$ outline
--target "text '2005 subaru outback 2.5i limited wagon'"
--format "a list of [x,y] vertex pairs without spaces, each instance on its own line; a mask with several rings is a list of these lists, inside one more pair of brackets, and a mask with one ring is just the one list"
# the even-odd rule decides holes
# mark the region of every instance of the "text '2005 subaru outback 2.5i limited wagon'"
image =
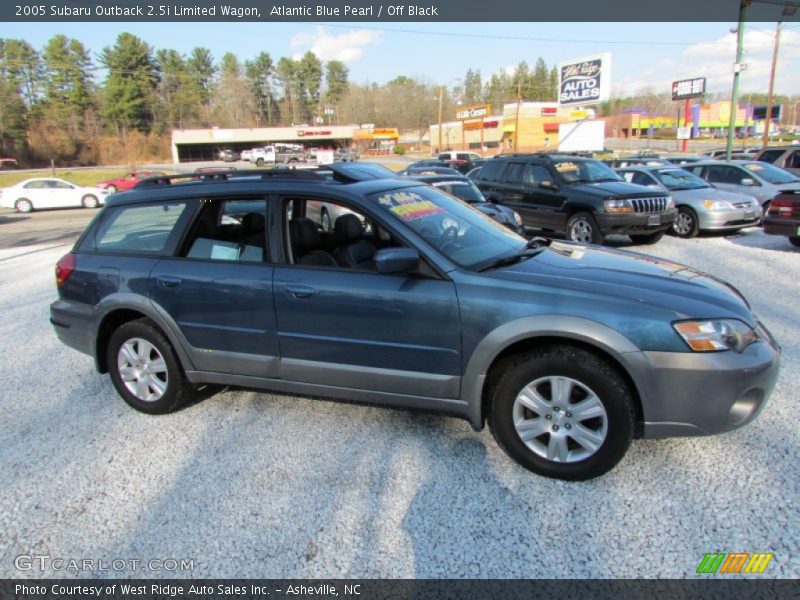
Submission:
[[[779,347],[734,287],[690,268],[645,255],[577,243],[525,239],[444,191],[414,181],[370,175],[367,166],[333,164],[334,179],[299,171],[239,172],[181,182],[177,177],[144,182],[130,192],[114,195],[55,269],[59,299],[51,305],[51,320],[62,342],[94,357],[98,371],[109,374],[121,397],[136,410],[166,414],[185,403],[199,384],[222,384],[444,412],[467,419],[477,431],[487,421],[498,444],[522,466],[545,476],[577,480],[603,475],[622,458],[634,437],[692,436],[727,432],[753,420],[767,401],[778,375]],[[314,201],[343,207],[331,232],[308,216],[307,206]]]

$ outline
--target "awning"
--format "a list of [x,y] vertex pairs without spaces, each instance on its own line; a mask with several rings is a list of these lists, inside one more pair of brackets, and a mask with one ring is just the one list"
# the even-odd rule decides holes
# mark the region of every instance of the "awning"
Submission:
[[549,133],[558,133],[559,131],[559,123],[545,123],[544,122],[543,127],[544,132]]

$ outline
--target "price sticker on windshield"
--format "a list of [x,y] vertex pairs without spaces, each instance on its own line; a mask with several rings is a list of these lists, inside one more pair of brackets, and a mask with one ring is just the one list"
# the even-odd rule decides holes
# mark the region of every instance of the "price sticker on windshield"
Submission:
[[561,162],[555,164],[556,170],[562,173],[567,172],[573,172],[578,171],[578,167],[575,163],[569,162]]

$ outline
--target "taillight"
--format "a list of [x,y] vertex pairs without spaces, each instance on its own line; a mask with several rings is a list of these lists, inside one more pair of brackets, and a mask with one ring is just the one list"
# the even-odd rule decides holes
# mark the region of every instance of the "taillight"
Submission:
[[769,214],[770,216],[787,217],[793,217],[794,204],[791,200],[775,199],[770,203]]
[[61,258],[57,263],[55,269],[56,284],[58,288],[70,277],[76,266],[76,258],[74,253],[68,253]]

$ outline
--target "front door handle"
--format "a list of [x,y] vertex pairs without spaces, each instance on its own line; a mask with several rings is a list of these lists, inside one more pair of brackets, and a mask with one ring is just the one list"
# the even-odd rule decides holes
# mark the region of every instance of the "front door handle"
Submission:
[[177,287],[181,283],[181,279],[179,277],[170,275],[160,275],[156,278],[158,283],[161,287],[168,288]]
[[314,293],[314,289],[306,286],[296,285],[287,285],[284,289],[287,295],[291,298],[299,299],[303,299],[310,298]]

